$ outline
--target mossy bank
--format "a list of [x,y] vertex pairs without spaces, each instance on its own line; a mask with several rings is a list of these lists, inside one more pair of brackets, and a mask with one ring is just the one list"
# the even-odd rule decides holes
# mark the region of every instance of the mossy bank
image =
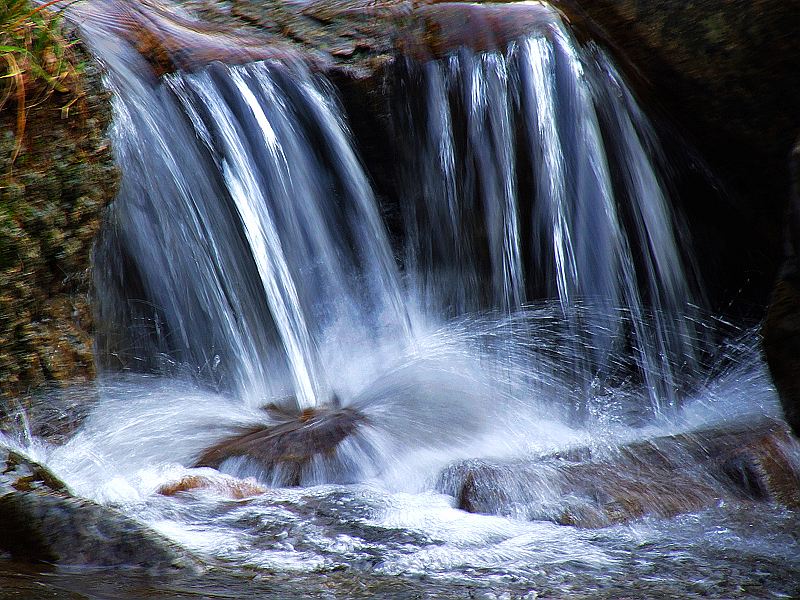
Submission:
[[[7,21],[2,35],[17,45],[27,44],[27,48],[15,53],[5,44],[0,65],[4,76],[0,81],[0,158],[0,409],[9,401],[47,382],[84,380],[93,377],[90,252],[103,209],[116,194],[118,176],[106,133],[111,120],[110,97],[103,87],[99,68],[71,31],[60,29],[42,33],[32,22],[29,29],[10,35],[9,26],[25,28],[26,22]],[[55,81],[38,68],[57,69]],[[27,57],[37,64],[26,63]]]

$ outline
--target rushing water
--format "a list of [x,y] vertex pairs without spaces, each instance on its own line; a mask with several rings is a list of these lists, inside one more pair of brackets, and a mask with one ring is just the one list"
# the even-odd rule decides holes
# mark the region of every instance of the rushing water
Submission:
[[[201,580],[189,573],[175,583],[129,578],[120,592],[100,573],[90,585],[78,572],[54,572],[43,585],[98,597],[280,594],[321,596],[568,597],[664,596],[792,595],[800,578],[797,514],[770,506],[709,504],[708,510],[668,520],[648,518],[595,531],[464,512],[436,484],[441,471],[458,460],[526,458],[583,446],[602,448],[652,436],[778,415],[775,395],[758,352],[757,336],[704,318],[682,232],[664,191],[656,138],[617,70],[600,48],[578,45],[553,12],[538,30],[500,50],[478,53],[462,51],[440,61],[399,63],[393,88],[404,236],[394,248],[331,85],[301,64],[265,62],[147,78],[144,62],[100,21],[84,31],[109,67],[108,83],[115,94],[114,144],[124,178],[96,252],[101,377],[98,399],[76,433],[57,446],[29,434],[6,439],[49,466],[75,493],[121,509],[193,551],[213,565]],[[304,466],[292,488],[286,474],[237,456],[214,468],[193,466],[201,452],[240,426],[277,424],[263,406],[296,414],[326,406],[355,411],[364,420],[355,433]],[[158,490],[191,474],[207,477],[221,485],[165,497]],[[245,476],[269,489],[245,500],[232,500],[219,490]],[[26,594],[26,574],[5,579]],[[732,337],[713,352],[706,340]]]

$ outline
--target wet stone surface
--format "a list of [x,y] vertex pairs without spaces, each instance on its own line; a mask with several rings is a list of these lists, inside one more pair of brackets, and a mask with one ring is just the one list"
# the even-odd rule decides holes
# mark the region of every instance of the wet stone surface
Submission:
[[140,569],[158,571],[195,567],[199,564],[189,553],[137,521],[115,510],[85,499],[74,497],[65,484],[43,466],[21,454],[5,448],[0,448],[0,524],[3,534],[0,538],[0,551],[5,551],[18,560],[26,562],[82,566],[128,566]]
[[[647,515],[665,518],[713,507],[721,502],[769,501],[795,509],[800,507],[800,445],[781,421],[764,421],[757,424],[743,424],[637,442],[595,456],[591,449],[579,449],[568,454],[502,462],[479,460],[463,461],[450,466],[440,474],[437,489],[455,497],[459,507],[470,512],[534,520],[549,520],[560,524],[588,528],[598,528],[631,521]],[[582,460],[570,460],[578,455]]]

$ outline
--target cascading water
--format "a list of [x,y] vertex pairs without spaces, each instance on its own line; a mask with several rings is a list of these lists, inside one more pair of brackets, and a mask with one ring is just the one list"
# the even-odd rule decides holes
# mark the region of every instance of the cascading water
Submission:
[[[103,265],[111,253],[123,253],[141,287],[142,298],[128,298],[127,282],[101,284],[101,312],[112,314],[126,311],[129,300],[147,303],[148,320],[162,328],[151,346],[134,346],[147,357],[159,350],[200,370],[219,368],[239,395],[262,399],[294,394],[300,408],[312,407],[331,394],[331,384],[319,359],[325,332],[345,322],[353,343],[367,344],[386,330],[401,338],[407,335],[407,318],[401,300],[397,274],[372,194],[350,146],[329,91],[300,71],[263,63],[239,68],[213,67],[199,74],[170,76],[158,90],[118,88],[117,122],[120,159],[125,173],[122,192],[113,209],[114,237],[96,259]],[[114,327],[131,325],[130,314]]]
[[[270,61],[230,67],[215,63],[195,73],[175,73],[153,81],[141,56],[122,45],[104,20],[84,26],[109,66],[109,84],[115,92],[115,143],[124,180],[96,254],[101,360],[109,367],[195,379],[240,404],[242,413],[225,415],[231,431],[243,423],[273,427],[306,421],[337,447],[331,456],[312,453],[301,471],[245,457],[272,438],[248,430],[201,455],[201,443],[187,444],[181,460],[282,484],[357,480],[398,469],[408,477],[407,449],[436,449],[438,464],[476,453],[508,455],[528,450],[543,413],[577,423],[647,422],[697,384],[691,284],[678,245],[680,236],[654,161],[659,150],[649,126],[610,60],[598,47],[581,48],[553,11],[542,8],[537,28],[504,48],[477,53],[462,49],[440,60],[400,60],[394,73],[400,193],[404,225],[401,275],[366,174],[356,155],[331,85],[296,61]],[[203,412],[204,446],[219,442],[226,419],[211,426]],[[276,446],[296,457],[299,451],[285,440]]]
[[[233,67],[215,63],[196,71],[149,78],[147,64],[97,14],[82,26],[107,66],[115,107],[114,144],[124,179],[96,252],[100,400],[77,433],[65,445],[22,444],[80,494],[113,505],[203,555],[279,573],[356,572],[355,579],[413,574],[481,586],[481,574],[547,590],[573,578],[588,591],[597,568],[626,577],[620,562],[624,544],[654,547],[629,568],[646,580],[670,553],[675,533],[663,523],[593,534],[545,523],[469,514],[457,509],[471,495],[522,518],[561,520],[577,491],[556,489],[575,474],[551,466],[579,443],[601,456],[617,443],[712,424],[737,416],[776,414],[775,398],[751,338],[743,336],[711,373],[699,359],[694,272],[660,178],[656,138],[613,63],[599,47],[579,45],[554,11],[543,7],[540,27],[502,49],[457,52],[435,61],[400,60],[390,75],[403,235],[394,248],[331,85],[299,62],[269,61]],[[700,564],[709,553],[724,566],[730,545],[740,544],[745,526],[724,512],[693,524],[679,541]],[[547,468],[529,467],[472,465],[468,459],[524,460],[547,455]],[[235,489],[250,475],[249,489],[264,492],[239,504],[219,499],[220,489]],[[719,516],[731,538],[712,552],[702,542]],[[510,477],[507,487],[487,492],[474,482],[482,471]],[[667,575],[654,589],[685,590]],[[713,478],[702,473],[703,492],[715,497]],[[181,496],[185,481],[209,481]],[[772,549],[785,546],[765,524]]]
[[657,146],[647,123],[608,57],[596,47],[582,50],[552,14],[539,33],[511,44],[507,50],[477,54],[463,50],[446,60],[421,64],[407,61],[399,77],[403,89],[397,114],[397,132],[414,131],[406,140],[404,169],[406,228],[406,265],[424,310],[456,315],[489,307],[509,313],[542,298],[554,298],[574,333],[590,332],[575,357],[587,380],[610,378],[615,367],[607,360],[626,344],[632,349],[655,412],[676,403],[680,386],[673,364],[696,364],[694,331],[686,324],[697,302],[679,245],[683,240],[666,198],[657,166]]

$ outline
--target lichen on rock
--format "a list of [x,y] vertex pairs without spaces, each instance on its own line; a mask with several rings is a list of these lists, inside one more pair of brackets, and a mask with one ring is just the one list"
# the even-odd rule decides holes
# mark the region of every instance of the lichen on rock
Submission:
[[42,58],[43,64],[60,54],[57,86],[50,75],[43,76],[34,63],[26,64],[11,51],[3,55],[9,65],[17,65],[11,75],[0,81],[5,99],[0,115],[0,398],[16,397],[47,381],[85,380],[93,376],[92,319],[89,298],[91,279],[89,270],[91,249],[102,211],[115,194],[118,177],[111,149],[105,134],[111,118],[110,99],[102,85],[100,69],[71,31],[60,29]]

